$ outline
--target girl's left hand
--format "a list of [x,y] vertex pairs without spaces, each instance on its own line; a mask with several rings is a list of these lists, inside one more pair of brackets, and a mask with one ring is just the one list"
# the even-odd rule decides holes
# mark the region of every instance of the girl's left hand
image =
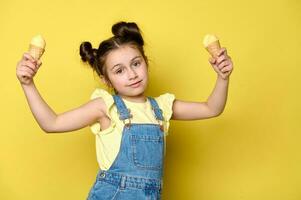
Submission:
[[228,79],[233,70],[233,64],[230,56],[227,55],[227,51],[226,48],[221,48],[216,58],[211,57],[209,60],[210,63],[216,72],[217,72],[218,76],[225,80],[229,80]]

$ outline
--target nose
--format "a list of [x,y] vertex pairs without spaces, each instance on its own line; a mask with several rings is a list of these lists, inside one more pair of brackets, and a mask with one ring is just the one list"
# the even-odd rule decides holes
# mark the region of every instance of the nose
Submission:
[[137,78],[137,74],[135,70],[134,69],[130,67],[128,72],[128,76],[130,80]]

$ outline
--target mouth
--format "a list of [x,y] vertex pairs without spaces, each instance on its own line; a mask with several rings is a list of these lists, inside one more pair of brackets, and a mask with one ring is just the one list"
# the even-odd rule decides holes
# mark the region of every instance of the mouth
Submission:
[[138,86],[141,81],[142,83],[142,80],[138,81],[134,83],[129,85],[130,86]]

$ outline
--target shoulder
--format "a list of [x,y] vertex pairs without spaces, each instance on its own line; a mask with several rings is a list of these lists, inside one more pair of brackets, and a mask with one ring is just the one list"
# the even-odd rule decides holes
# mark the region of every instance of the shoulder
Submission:
[[167,105],[173,104],[173,102],[175,99],[175,95],[170,93],[163,93],[165,94],[161,94],[161,95],[154,98],[158,103],[160,107],[161,104],[162,106]]
[[105,99],[106,98],[112,98],[112,95],[105,90],[101,88],[95,88],[90,96],[90,99],[94,99],[100,97]]
[[163,112],[164,118],[167,122],[171,117],[173,112],[173,104],[175,100],[175,95],[171,93],[164,93],[154,98],[158,104],[158,105]]
[[99,88],[95,88],[91,95],[90,96],[91,101],[96,101],[101,107],[104,113],[108,115],[109,113],[109,109],[114,105],[114,101],[113,97],[110,93],[103,89]]

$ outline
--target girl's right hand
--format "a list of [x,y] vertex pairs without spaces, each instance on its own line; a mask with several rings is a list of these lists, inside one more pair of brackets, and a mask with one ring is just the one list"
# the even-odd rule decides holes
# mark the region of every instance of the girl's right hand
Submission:
[[33,58],[29,53],[24,53],[21,60],[17,63],[16,72],[17,77],[19,80],[21,84],[29,85],[30,84],[33,82],[33,78],[41,65],[42,64],[41,61],[38,61]]

